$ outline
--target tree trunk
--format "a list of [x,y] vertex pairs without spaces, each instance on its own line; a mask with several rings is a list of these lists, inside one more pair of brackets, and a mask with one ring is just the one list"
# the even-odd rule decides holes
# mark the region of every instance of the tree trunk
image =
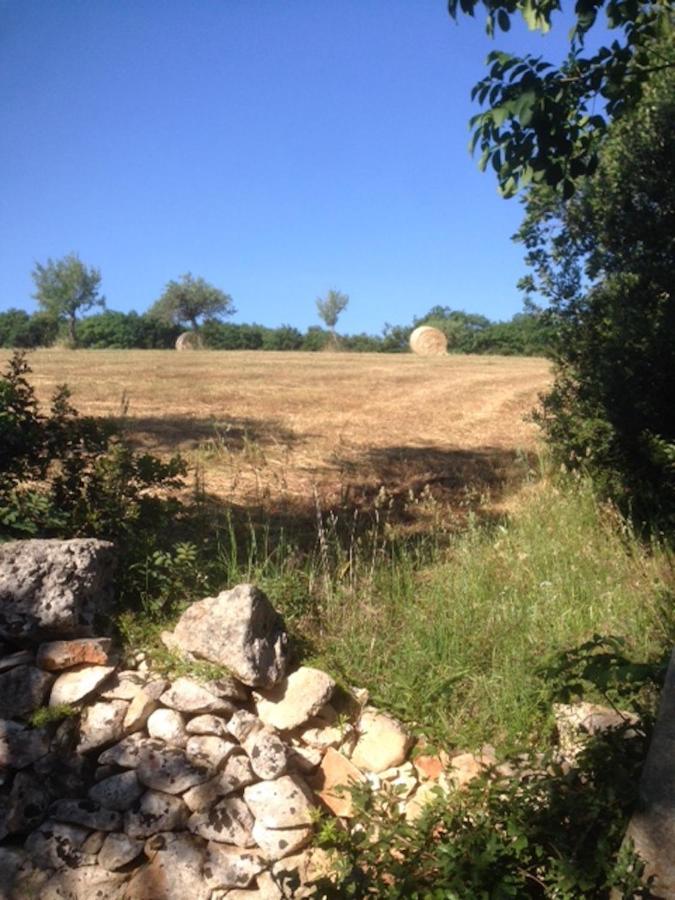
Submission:
[[74,315],[70,315],[68,322],[68,326],[69,336],[72,347],[77,347],[77,339],[76,335],[75,324],[76,320]]

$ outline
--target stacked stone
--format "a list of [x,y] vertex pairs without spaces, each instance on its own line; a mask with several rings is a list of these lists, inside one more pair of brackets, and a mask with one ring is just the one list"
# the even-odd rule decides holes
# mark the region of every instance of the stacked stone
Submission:
[[[0,548],[0,701],[0,897],[83,898],[93,897],[132,900],[247,900],[314,896],[313,883],[331,871],[328,855],[311,846],[316,813],[321,807],[347,823],[353,812],[347,786],[368,780],[376,789],[393,790],[412,820],[435,792],[432,788],[462,774],[454,761],[420,754],[410,762],[411,736],[397,720],[368,706],[364,692],[339,690],[326,672],[304,666],[289,672],[288,638],[281,619],[260,590],[245,584],[192,605],[164,641],[187,661],[208,660],[232,673],[204,683],[187,676],[168,681],[142,661],[123,667],[114,656],[110,640],[83,633],[93,628],[92,609],[110,595],[111,546],[96,541],[27,541]],[[40,728],[29,722],[38,707],[64,712],[64,707],[76,714]]]

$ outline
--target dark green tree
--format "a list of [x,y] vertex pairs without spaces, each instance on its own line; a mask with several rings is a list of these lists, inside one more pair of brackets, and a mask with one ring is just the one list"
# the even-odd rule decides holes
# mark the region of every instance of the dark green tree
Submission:
[[544,296],[550,304],[548,316],[557,329],[554,351],[556,374],[553,390],[545,397],[539,419],[560,461],[589,471],[597,482],[626,509],[645,519],[658,515],[672,526],[675,522],[675,257],[675,70],[665,70],[652,76],[639,103],[609,128],[596,173],[585,181],[575,196],[565,204],[553,190],[541,187],[528,193],[525,221],[518,236],[525,244],[533,274],[523,283],[526,290]]
[[[635,106],[651,73],[675,66],[675,51],[668,39],[675,26],[675,14],[672,0],[576,0],[568,56],[558,67],[538,56],[519,57],[496,50],[488,56],[489,74],[474,87],[473,97],[488,108],[472,118],[473,135],[472,148],[481,147],[480,168],[491,164],[497,174],[501,192],[507,197],[531,183],[544,183],[558,188],[563,196],[570,197],[580,179],[596,171],[599,150],[610,122],[618,119]],[[473,16],[481,4],[487,11],[487,31],[491,36],[497,28],[508,32],[513,16],[520,14],[531,30],[549,31],[553,15],[562,9],[561,0],[448,0],[449,14],[456,19],[460,12]],[[605,27],[616,34],[616,39],[587,54],[584,40],[597,24],[603,10]]]
[[45,265],[37,263],[32,273],[36,289],[34,295],[41,308],[55,320],[66,322],[71,346],[77,346],[76,326],[77,314],[94,306],[105,306],[105,299],[99,292],[101,277],[100,271],[93,267],[87,267],[76,254],[70,254],[60,260],[48,259]]
[[153,305],[148,313],[151,317],[183,327],[189,325],[195,331],[199,330],[200,320],[215,320],[234,314],[236,310],[230,296],[201,278],[196,278],[189,273],[179,276],[178,281],[169,281],[162,295]]

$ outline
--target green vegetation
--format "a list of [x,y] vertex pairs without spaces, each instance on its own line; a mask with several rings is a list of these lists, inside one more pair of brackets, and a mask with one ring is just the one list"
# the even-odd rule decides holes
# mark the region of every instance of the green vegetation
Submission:
[[317,311],[320,318],[329,329],[334,344],[336,341],[336,337],[335,328],[339,317],[347,306],[349,301],[349,296],[340,291],[330,289],[325,298],[317,298],[316,303]]
[[[652,0],[643,3],[608,0],[579,0],[574,7],[575,22],[569,34],[569,53],[559,68],[537,56],[518,57],[497,50],[488,55],[489,74],[476,85],[471,95],[489,108],[472,119],[473,135],[472,150],[479,144],[482,154],[479,165],[484,170],[490,162],[496,173],[502,194],[508,197],[531,184],[545,184],[557,189],[561,196],[568,199],[585,179],[595,172],[608,125],[633,109],[652,73],[675,67],[672,38],[674,21],[672,0]],[[553,15],[561,10],[561,0],[448,0],[449,13],[456,19],[460,11],[472,16],[482,3],[487,12],[487,33],[492,36],[497,25],[504,33],[510,29],[512,15],[520,14],[530,30],[546,33],[551,27]],[[606,29],[618,32],[617,39],[588,53],[585,40],[590,31],[594,39],[601,29],[593,30],[604,7]]]
[[176,281],[172,280],[168,282],[161,296],[148,311],[148,317],[169,325],[175,325],[183,328],[189,326],[195,331],[199,330],[200,320],[217,320],[221,317],[231,315],[236,312],[230,296],[201,278],[196,278],[188,273],[183,275]]
[[71,254],[58,261],[49,259],[45,265],[37,263],[32,274],[36,290],[34,296],[43,311],[55,321],[63,321],[67,324],[69,342],[73,348],[77,345],[76,321],[78,312],[89,310],[92,306],[105,306],[105,300],[99,293],[101,275],[98,269],[85,266],[76,254]]
[[42,728],[48,725],[60,722],[67,718],[73,717],[79,715],[79,710],[68,704],[59,704],[49,707],[42,707],[35,710],[30,716],[29,723],[33,728]]
[[672,401],[675,375],[675,188],[670,174],[675,167],[675,70],[656,74],[644,88],[644,99],[610,129],[596,174],[582,185],[573,199],[564,206],[549,189],[533,190],[528,198],[527,216],[521,232],[534,273],[524,286],[544,296],[550,303],[549,317],[555,326],[554,353],[556,376],[553,389],[545,399],[539,419],[559,462],[590,473],[598,487],[637,519],[671,527],[675,521],[675,413]]

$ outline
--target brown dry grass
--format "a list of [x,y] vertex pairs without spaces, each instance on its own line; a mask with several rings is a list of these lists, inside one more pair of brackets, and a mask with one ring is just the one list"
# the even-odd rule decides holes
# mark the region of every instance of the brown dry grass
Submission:
[[[84,414],[118,417],[126,406],[126,427],[137,444],[162,455],[178,450],[202,468],[207,493],[247,506],[313,505],[315,489],[325,504],[362,504],[372,500],[382,485],[394,498],[421,492],[426,484],[436,498],[459,500],[469,488],[496,493],[506,484],[518,456],[535,450],[536,428],[524,419],[549,381],[549,363],[531,358],[452,356],[420,359],[411,355],[274,353],[197,351],[181,354],[171,351],[90,351],[42,350],[29,355],[39,398],[46,402],[57,384],[66,382],[72,389],[74,405]],[[3,367],[9,353],[0,354]]]

